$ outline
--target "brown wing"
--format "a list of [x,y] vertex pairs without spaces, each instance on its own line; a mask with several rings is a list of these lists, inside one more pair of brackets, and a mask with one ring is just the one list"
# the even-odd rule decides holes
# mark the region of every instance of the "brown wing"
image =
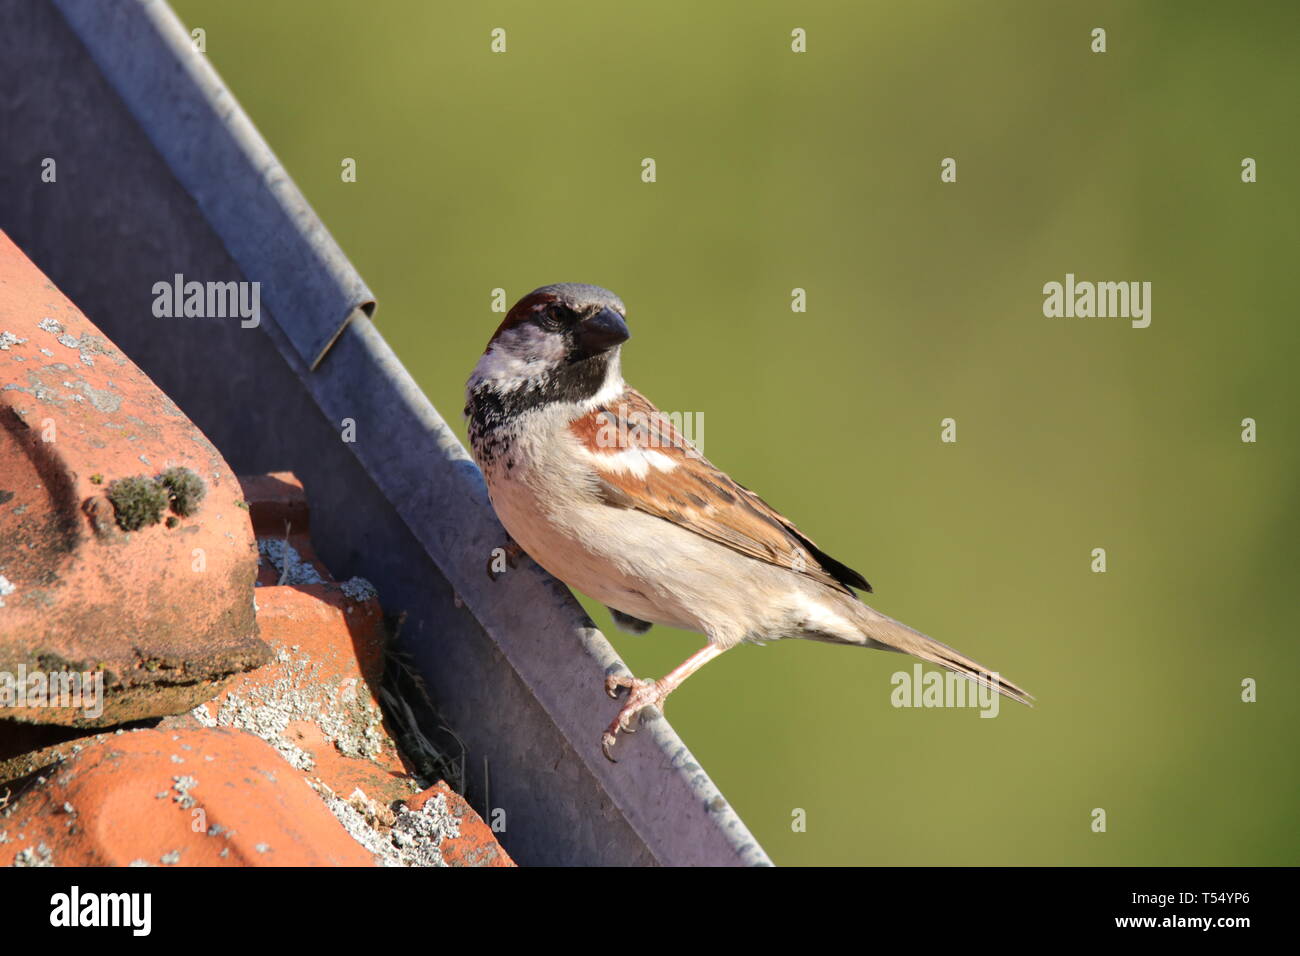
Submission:
[[614,506],[638,510],[659,517],[750,557],[798,572],[837,590],[852,594],[850,587],[870,591],[868,582],[857,572],[822,552],[807,536],[754,493],[740,485],[701,456],[670,419],[640,393],[628,387],[621,396],[570,424],[570,430],[586,448],[607,501]]

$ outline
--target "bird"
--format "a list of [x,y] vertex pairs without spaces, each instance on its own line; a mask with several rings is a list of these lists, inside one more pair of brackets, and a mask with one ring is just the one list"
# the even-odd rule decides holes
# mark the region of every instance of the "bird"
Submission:
[[483,475],[494,511],[514,544],[554,577],[608,607],[618,628],[641,635],[657,624],[701,633],[707,643],[676,668],[657,681],[610,674],[604,684],[610,698],[627,691],[627,700],[601,736],[601,750],[612,761],[618,734],[635,732],[635,723],[647,706],[662,709],[666,698],[699,668],[734,646],[793,638],[902,652],[951,670],[1030,707],[1033,696],[960,652],[869,607],[856,594],[873,590],[861,574],[832,557],[763,499],[710,463],[664,413],[622,379],[622,348],[631,337],[623,300],[601,286],[562,282],[541,287],[520,298],[496,329],[467,381],[465,411],[472,454]]

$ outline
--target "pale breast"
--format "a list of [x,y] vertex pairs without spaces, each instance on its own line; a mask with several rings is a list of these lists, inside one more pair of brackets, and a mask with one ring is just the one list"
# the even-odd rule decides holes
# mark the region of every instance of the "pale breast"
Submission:
[[767,629],[755,616],[774,583],[769,578],[790,573],[752,561],[657,516],[609,503],[602,495],[600,483],[577,449],[564,446],[577,441],[564,428],[545,428],[550,422],[535,419],[529,427],[514,432],[511,439],[498,441],[493,455],[480,462],[498,518],[516,543],[543,568],[569,586],[606,605],[646,621],[704,633],[727,644]]

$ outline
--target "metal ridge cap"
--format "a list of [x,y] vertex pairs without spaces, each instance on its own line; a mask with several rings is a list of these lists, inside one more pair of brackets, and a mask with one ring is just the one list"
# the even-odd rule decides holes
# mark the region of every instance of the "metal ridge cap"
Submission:
[[[602,686],[605,674],[629,672],[615,650],[562,583],[530,562],[492,581],[484,571],[493,549],[509,540],[491,508],[482,476],[462,444],[412,378],[371,321],[359,316],[344,332],[329,361],[313,374],[287,358],[322,412],[333,421],[345,415],[354,419],[359,434],[372,428],[385,437],[381,442],[355,441],[348,446],[563,736],[588,771],[660,863],[772,865],[772,861],[662,714],[647,715],[640,734],[621,741],[620,764],[610,764],[600,751],[599,738],[609,701]],[[571,667],[575,654],[586,654],[594,667]],[[546,644],[532,639],[539,632],[548,634]]]
[[130,0],[108,3],[97,0],[52,0],[183,187],[189,192],[248,280],[260,283],[260,294],[306,366],[314,369],[358,311],[373,315],[375,298],[204,54],[196,52],[182,23],[164,0]]

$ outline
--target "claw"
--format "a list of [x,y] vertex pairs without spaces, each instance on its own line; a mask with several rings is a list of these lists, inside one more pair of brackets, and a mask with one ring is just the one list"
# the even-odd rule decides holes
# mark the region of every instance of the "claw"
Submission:
[[613,699],[617,699],[619,690],[623,688],[631,688],[635,681],[629,677],[618,675],[608,675],[605,681],[605,688],[607,695]]
[[617,762],[613,756],[612,749],[616,742],[618,733],[635,733],[633,722],[647,706],[657,706],[662,713],[666,697],[691,674],[709,660],[723,652],[726,648],[713,644],[708,644],[661,680],[641,680],[619,675],[606,675],[605,688],[608,696],[617,699],[619,688],[628,688],[630,692],[627,700],[612,723],[608,727],[602,737],[602,752],[612,762]]
[[670,689],[661,682],[653,680],[639,680],[634,678],[612,675],[606,678],[606,689],[611,697],[617,697],[618,688],[628,688],[630,692],[628,699],[602,737],[602,748],[606,757],[613,761],[612,750],[619,733],[632,734],[637,731],[637,724],[644,709],[650,706],[661,706]]

